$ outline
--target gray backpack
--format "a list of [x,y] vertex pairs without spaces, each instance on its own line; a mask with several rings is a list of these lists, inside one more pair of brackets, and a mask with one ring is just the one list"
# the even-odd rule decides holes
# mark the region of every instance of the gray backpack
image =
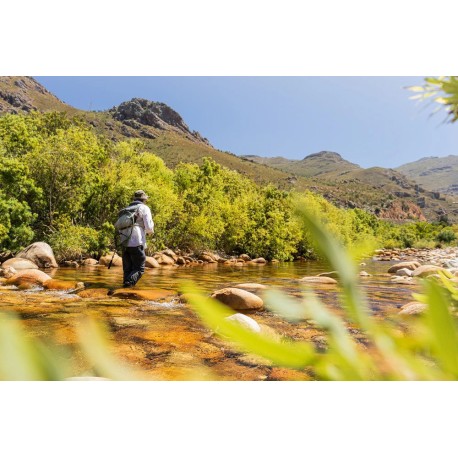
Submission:
[[[116,232],[115,234],[117,245],[126,246],[132,234],[133,228],[136,222],[138,215],[138,210],[141,204],[137,204],[135,205],[129,206],[121,210],[118,214],[118,218],[114,225]],[[130,227],[130,231],[126,231],[129,229]]]

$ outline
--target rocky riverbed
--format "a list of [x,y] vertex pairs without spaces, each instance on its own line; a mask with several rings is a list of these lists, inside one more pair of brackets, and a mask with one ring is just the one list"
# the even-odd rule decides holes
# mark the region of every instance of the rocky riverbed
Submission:
[[[208,294],[232,308],[233,313],[226,318],[235,321],[254,332],[267,334],[277,340],[311,341],[318,349],[326,349],[326,334],[307,319],[293,324],[269,310],[264,297],[265,290],[272,286],[297,299],[302,296],[302,284],[310,283],[323,302],[336,313],[342,315],[339,299],[340,286],[338,276],[321,263],[304,261],[289,263],[254,263],[247,259],[238,259],[229,263],[203,261],[195,264],[163,264],[158,267],[148,267],[137,288],[116,290],[109,296],[109,289],[119,284],[122,277],[122,269],[118,267],[108,268],[98,262],[92,265],[31,269],[28,263],[15,271],[13,266],[3,264],[0,269],[4,276],[0,278],[0,310],[17,312],[31,336],[49,339],[68,349],[72,355],[70,377],[94,375],[90,364],[84,359],[78,346],[75,325],[82,316],[95,316],[108,325],[114,354],[150,379],[173,380],[195,379],[228,380],[310,380],[314,375],[305,369],[301,371],[274,367],[267,360],[240,352],[236,346],[221,339],[205,327],[188,305],[185,298],[179,294],[181,280],[191,280]],[[367,295],[372,312],[381,318],[406,314],[421,313],[421,307],[412,305],[412,293],[418,291],[420,279],[444,269],[458,280],[458,247],[433,250],[378,250],[373,258],[362,261],[360,267],[360,283]],[[361,347],[365,345],[365,336],[356,329],[352,329],[352,335]]]

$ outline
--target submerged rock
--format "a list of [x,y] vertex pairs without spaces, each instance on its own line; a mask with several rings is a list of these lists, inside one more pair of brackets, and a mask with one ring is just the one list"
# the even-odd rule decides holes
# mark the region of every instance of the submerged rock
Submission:
[[160,289],[154,290],[138,290],[131,288],[125,288],[114,291],[112,297],[141,300],[155,301],[168,298],[175,296],[177,292],[169,290]]
[[62,291],[73,290],[79,290],[84,289],[84,282],[67,281],[61,280],[56,280],[51,278],[43,282],[43,287],[50,290],[58,290]]
[[298,280],[301,282],[319,284],[338,284],[337,280],[334,279],[329,277],[323,276],[307,276],[300,279]]
[[13,285],[27,289],[34,286],[43,286],[44,282],[52,278],[44,272],[37,269],[26,269],[20,271],[16,274],[6,280],[5,284],[9,285]]

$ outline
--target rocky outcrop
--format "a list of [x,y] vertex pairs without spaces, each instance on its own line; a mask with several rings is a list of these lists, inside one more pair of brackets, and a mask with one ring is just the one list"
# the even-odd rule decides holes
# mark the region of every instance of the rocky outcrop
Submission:
[[174,130],[185,135],[189,138],[209,145],[208,140],[195,131],[191,132],[189,128],[178,113],[164,103],[150,101],[142,98],[134,98],[129,101],[124,102],[108,111],[116,120],[120,121],[136,130],[141,130],[143,136],[155,136],[141,126],[146,126],[161,130]]
[[44,242],[35,242],[27,247],[23,250],[17,253],[16,257],[27,259],[33,262],[41,268],[58,267],[52,248],[48,244]]

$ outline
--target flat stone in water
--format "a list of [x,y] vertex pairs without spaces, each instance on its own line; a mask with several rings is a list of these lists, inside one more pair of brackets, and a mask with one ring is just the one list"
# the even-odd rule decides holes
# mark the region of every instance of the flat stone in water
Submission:
[[112,296],[113,297],[142,300],[153,301],[169,298],[172,296],[178,295],[176,291],[167,290],[163,289],[149,290],[136,290],[134,289],[127,288],[121,289],[115,291]]

